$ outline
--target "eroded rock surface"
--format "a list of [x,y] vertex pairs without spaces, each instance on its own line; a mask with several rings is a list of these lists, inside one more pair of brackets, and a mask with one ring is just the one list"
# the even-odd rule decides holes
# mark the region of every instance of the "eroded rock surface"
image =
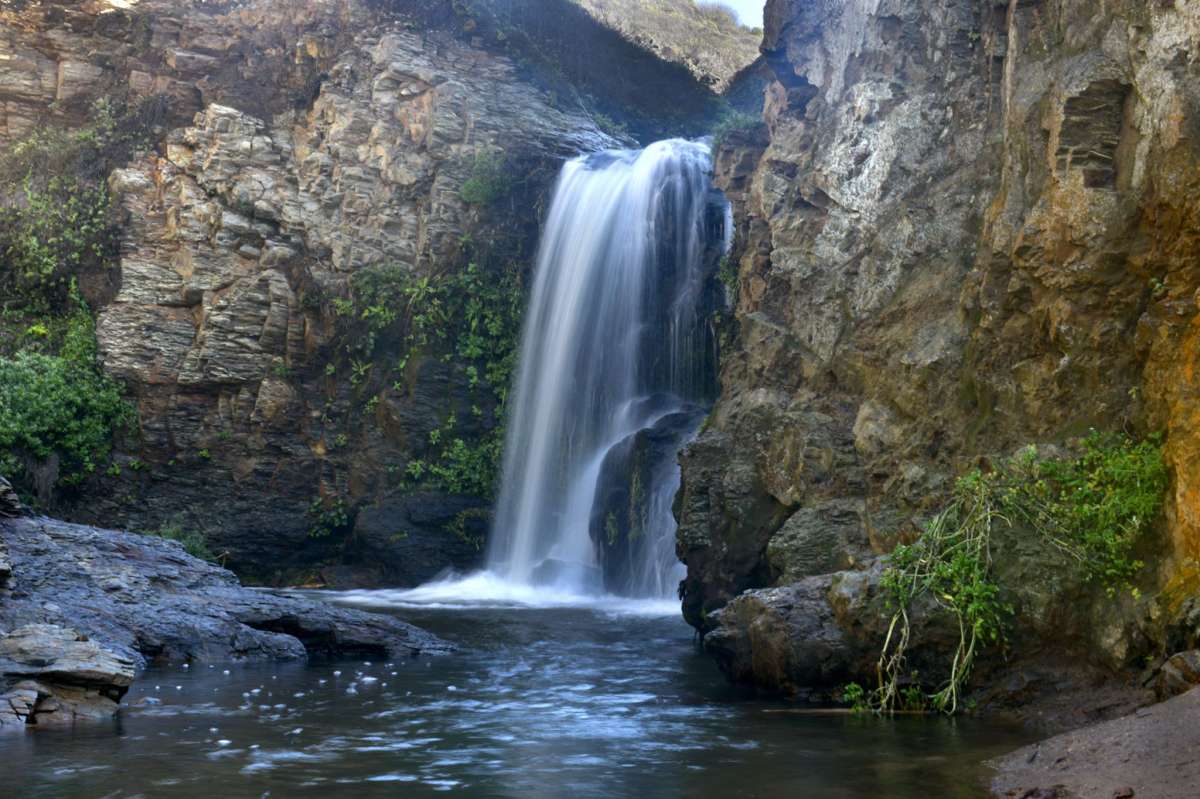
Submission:
[[[457,3],[362,0],[299,4],[277,0],[226,4],[181,0],[122,3],[49,1],[0,5],[0,143],[14,142],[41,124],[83,125],[97,99],[158,102],[147,150],[111,175],[110,188],[122,218],[119,267],[83,280],[83,291],[99,314],[97,330],[104,369],[127,385],[137,406],[138,424],[118,450],[119,471],[89,486],[75,506],[55,509],[77,520],[148,531],[172,525],[200,531],[234,569],[264,582],[305,580],[344,557],[340,541],[312,539],[312,503],[344,506],[351,527],[356,513],[399,502],[409,462],[438,457],[430,434],[458,418],[457,436],[482,441],[497,424],[497,400],[451,351],[385,352],[366,365],[345,352],[333,300],[347,298],[352,277],[367,266],[396,268],[416,280],[433,280],[484,259],[521,267],[536,246],[537,211],[563,158],[618,143],[600,130],[580,102],[536,82],[499,41],[466,34]],[[468,568],[479,561],[462,553],[440,508],[453,504],[473,518],[486,511],[488,499],[440,491],[423,491],[431,506],[386,547],[390,575],[415,584],[448,567]],[[509,186],[501,202],[468,204],[459,196],[479,157],[502,157]],[[429,558],[444,543],[453,557]]]
[[[229,571],[187,555],[178,543],[157,538],[66,523],[41,517],[0,521],[0,539],[6,544],[15,579],[9,587],[0,589],[0,629],[14,630],[27,625],[56,625],[85,635],[90,645],[110,651],[112,660],[140,670],[151,662],[210,661],[260,659],[302,659],[310,655],[364,655],[397,657],[449,651],[449,644],[394,618],[331,606],[327,603],[244,588]],[[56,654],[50,646],[47,658],[32,658],[36,662],[68,658],[70,647]],[[20,673],[35,679],[55,678],[55,666],[46,665],[47,673]]]
[[[1149,593],[1194,572],[1195,430],[1196,239],[1200,234],[1200,95],[1200,10],[1191,2],[1113,2],[1098,8],[1061,0],[1031,2],[774,0],[767,5],[763,55],[774,77],[766,93],[762,127],[729,135],[717,156],[717,179],[736,206],[738,289],[732,345],[723,353],[722,396],[702,436],[683,454],[684,482],[677,505],[680,555],[689,564],[683,609],[700,631],[716,630],[729,672],[770,687],[794,688],[798,674],[823,682],[821,669],[760,669],[761,662],[805,662],[805,644],[849,635],[843,619],[831,626],[813,574],[863,566],[917,532],[963,472],[1030,443],[1054,446],[1093,427],[1146,433],[1165,428],[1175,482],[1166,522],[1170,532],[1147,575]],[[1077,654],[1077,662],[1130,675],[1163,641],[1151,628],[1179,612],[1178,600],[1096,599],[1069,586],[1059,590],[1018,560],[1026,545],[1017,540],[1010,551],[1022,588],[1017,617],[1023,655],[1059,647]],[[789,649],[776,632],[790,629],[796,637]]]
[[53,726],[70,725],[80,718],[89,719],[103,718],[113,715],[135,675],[134,662],[108,650],[72,629],[50,624],[28,624],[0,637],[0,729],[18,728],[22,725]]

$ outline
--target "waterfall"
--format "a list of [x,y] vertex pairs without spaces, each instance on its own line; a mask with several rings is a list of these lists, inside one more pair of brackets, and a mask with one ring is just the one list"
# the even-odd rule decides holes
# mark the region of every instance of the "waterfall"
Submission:
[[[713,253],[720,257],[727,227],[723,200],[715,204],[709,178],[710,154],[706,144],[668,139],[638,151],[609,151],[582,156],[564,165],[556,187],[539,250],[532,294],[523,332],[516,386],[512,395],[501,490],[489,551],[489,570],[510,583],[551,587],[575,593],[599,593],[616,587],[627,596],[670,596],[683,573],[675,554],[671,500],[680,483],[675,451],[694,432],[712,392],[715,352],[708,322]],[[598,494],[604,474],[631,474],[635,489],[622,494],[634,510],[621,509],[628,541],[612,541],[609,561],[634,560],[607,568],[596,538],[597,524],[617,529],[617,512],[605,509]],[[633,472],[654,446],[672,448],[667,459]]]

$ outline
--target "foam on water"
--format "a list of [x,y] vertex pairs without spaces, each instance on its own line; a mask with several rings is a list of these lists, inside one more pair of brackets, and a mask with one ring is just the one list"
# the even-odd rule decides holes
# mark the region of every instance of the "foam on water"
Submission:
[[[613,448],[668,416],[707,404],[714,344],[704,304],[712,264],[705,261],[711,245],[728,235],[728,230],[711,231],[707,223],[712,206],[710,149],[706,143],[674,139],[654,143],[642,150],[615,150],[581,156],[566,163],[559,177],[541,241],[513,391],[503,473],[486,574],[420,589],[407,600],[458,601],[450,586],[477,600],[535,606],[615,603],[614,599],[589,596],[605,590],[593,529],[603,465]],[[646,486],[650,511],[630,557],[637,560],[621,593],[660,601],[674,596],[684,570],[675,555],[671,500],[679,484],[679,467],[672,462]]]
[[452,576],[411,589],[395,590],[356,590],[337,592],[322,592],[338,602],[373,608],[410,608],[414,607],[454,609],[507,608],[519,609],[584,608],[612,614],[650,617],[679,616],[680,604],[676,599],[634,599],[625,597],[579,593],[564,587],[531,584],[507,579],[488,570],[463,576]]

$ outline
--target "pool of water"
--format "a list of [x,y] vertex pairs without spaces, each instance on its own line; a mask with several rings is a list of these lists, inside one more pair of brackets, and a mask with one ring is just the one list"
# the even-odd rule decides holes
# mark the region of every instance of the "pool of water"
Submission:
[[[776,797],[953,799],[985,796],[982,760],[1023,743],[1017,732],[976,722],[918,718],[884,720],[837,714],[810,714],[727,687],[712,663],[695,649],[690,629],[662,605],[615,604],[592,607],[401,607],[399,615],[463,646],[459,654],[391,662],[349,661],[261,666],[198,666],[149,672],[134,685],[113,722],[0,736],[0,796],[45,797],[171,797],[418,796],[451,793],[474,797]],[[357,594],[341,600],[391,605],[390,599]]]

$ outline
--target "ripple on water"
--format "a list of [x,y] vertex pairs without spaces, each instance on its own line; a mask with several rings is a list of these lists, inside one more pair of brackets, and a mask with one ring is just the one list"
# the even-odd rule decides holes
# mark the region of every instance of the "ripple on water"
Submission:
[[[417,796],[439,790],[473,797],[558,796],[587,799],[669,795],[708,798],[735,795],[751,783],[765,795],[963,799],[977,793],[962,764],[982,759],[971,723],[910,725],[762,713],[764,702],[737,698],[693,645],[690,630],[678,619],[626,616],[617,621],[585,608],[471,610],[406,612],[410,620],[464,646],[456,656],[369,664],[359,661],[306,665],[170,671],[133,685],[118,728],[87,734],[44,731],[31,746],[0,739],[0,758],[12,772],[31,776],[31,799],[134,794],[166,780],[182,780],[168,789],[173,799],[210,799],[215,796],[321,797],[334,785],[357,785],[342,791]],[[344,694],[350,683],[358,684],[358,695]]]

